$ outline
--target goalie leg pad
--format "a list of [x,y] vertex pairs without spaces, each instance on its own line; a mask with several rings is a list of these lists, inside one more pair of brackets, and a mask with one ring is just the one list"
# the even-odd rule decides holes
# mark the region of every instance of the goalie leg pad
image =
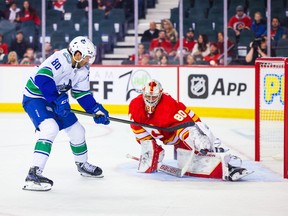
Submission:
[[[191,150],[181,149],[183,148],[177,148],[177,164],[180,169],[182,169],[185,165],[187,161],[191,154]],[[192,162],[191,165],[189,166],[192,166]]]
[[138,171],[140,172],[147,173],[151,173],[156,172],[158,167],[158,163],[161,163],[164,157],[165,153],[164,149],[160,146],[157,144],[155,140],[146,140],[141,142],[141,154],[139,162]]
[[[222,166],[221,159],[217,153],[209,153],[206,155],[199,154],[199,155],[195,154],[192,161],[188,163],[188,168],[185,175],[198,177],[211,178],[222,178]],[[190,157],[191,153],[191,151],[184,149],[178,148],[177,151],[177,160],[178,166],[181,170],[185,166]]]

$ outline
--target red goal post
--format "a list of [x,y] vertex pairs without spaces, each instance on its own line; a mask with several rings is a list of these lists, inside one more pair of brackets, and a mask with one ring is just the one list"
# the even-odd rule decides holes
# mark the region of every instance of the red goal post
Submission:
[[255,63],[255,161],[276,161],[283,166],[284,174],[283,173],[284,178],[288,178],[288,110],[288,97],[286,97],[288,82],[288,58],[258,58]]

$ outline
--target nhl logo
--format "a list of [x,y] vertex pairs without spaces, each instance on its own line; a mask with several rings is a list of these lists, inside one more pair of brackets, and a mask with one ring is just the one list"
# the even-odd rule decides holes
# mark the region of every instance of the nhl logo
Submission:
[[204,81],[203,77],[194,77],[190,80],[191,84],[191,91],[194,95],[199,96],[203,94],[206,90],[205,83],[205,79]]
[[208,96],[208,77],[205,75],[199,75],[193,74],[188,77],[188,94],[190,98],[207,98]]

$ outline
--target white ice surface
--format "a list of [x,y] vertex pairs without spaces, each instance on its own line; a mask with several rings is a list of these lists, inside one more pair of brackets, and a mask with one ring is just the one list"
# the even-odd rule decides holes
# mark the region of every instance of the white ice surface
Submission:
[[[0,215],[15,216],[37,215],[70,216],[103,215],[140,216],[145,215],[154,216],[174,216],[191,215],[200,216],[204,215],[223,216],[251,215],[256,216],[284,216],[288,215],[288,181],[282,178],[282,169],[279,162],[257,163],[253,161],[254,153],[253,141],[254,133],[254,121],[227,119],[203,119],[228,148],[243,159],[243,165],[256,172],[239,182],[224,182],[220,180],[187,177],[182,179],[161,173],[149,174],[143,174],[137,173],[137,162],[125,157],[127,153],[139,156],[140,149],[128,125],[112,122],[109,126],[95,125],[91,118],[83,116],[79,117],[80,122],[85,126],[89,153],[89,162],[100,166],[104,171],[104,179],[83,178],[77,171],[65,132],[60,132],[53,145],[51,154],[43,174],[54,181],[54,186],[50,192],[35,192],[25,191],[21,189],[28,171],[35,142],[37,138],[33,126],[28,117],[24,114],[0,114],[1,139],[0,148]],[[172,147],[165,146],[166,153],[165,162],[173,163]],[[125,118],[127,116],[118,116],[114,117]]]

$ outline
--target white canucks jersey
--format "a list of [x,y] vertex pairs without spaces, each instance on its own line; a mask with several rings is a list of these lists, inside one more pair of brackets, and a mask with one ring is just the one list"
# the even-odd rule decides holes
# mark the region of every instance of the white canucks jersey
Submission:
[[36,98],[44,98],[43,95],[35,83],[35,75],[39,74],[47,76],[53,79],[59,92],[65,92],[72,88],[72,94],[75,99],[78,99],[89,93],[90,86],[89,85],[89,65],[84,66],[79,69],[75,68],[72,68],[72,61],[71,56],[65,48],[61,50],[56,52],[44,61],[41,65],[34,68],[32,73],[26,85],[23,94],[29,97]]

